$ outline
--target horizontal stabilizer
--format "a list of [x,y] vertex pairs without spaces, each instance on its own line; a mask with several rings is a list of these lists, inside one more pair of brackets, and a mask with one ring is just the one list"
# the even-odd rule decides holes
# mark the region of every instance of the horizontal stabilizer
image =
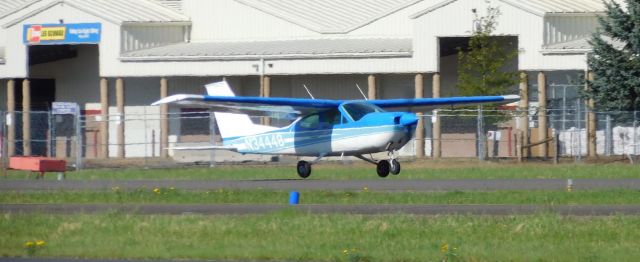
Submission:
[[238,149],[233,147],[221,146],[215,146],[210,145],[206,146],[193,146],[179,147],[175,147],[167,148],[167,150],[175,150],[180,151],[193,150],[197,151],[202,150],[224,150],[236,152],[238,151]]

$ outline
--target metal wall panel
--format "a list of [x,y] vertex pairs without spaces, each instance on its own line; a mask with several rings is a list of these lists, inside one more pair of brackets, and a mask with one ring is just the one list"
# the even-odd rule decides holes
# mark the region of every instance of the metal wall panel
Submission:
[[571,41],[591,36],[597,29],[599,25],[596,16],[547,16],[545,19],[545,27],[544,44],[547,45]]
[[128,26],[122,28],[122,35],[121,48],[122,52],[128,52],[143,49],[145,49],[162,46],[174,43],[179,43],[184,41],[184,32],[185,28],[181,26]]

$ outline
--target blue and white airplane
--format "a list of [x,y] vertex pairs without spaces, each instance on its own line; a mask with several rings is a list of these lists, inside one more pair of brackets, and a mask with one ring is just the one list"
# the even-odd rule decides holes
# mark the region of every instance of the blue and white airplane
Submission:
[[[518,95],[406,99],[372,100],[335,100],[290,98],[236,97],[226,81],[206,85],[208,95],[194,95],[182,94],[170,96],[153,103],[152,105],[171,104],[205,107],[210,108],[214,113],[223,142],[223,146],[185,147],[172,149],[183,150],[229,150],[244,154],[290,155],[317,157],[313,162],[299,161],[297,165],[298,175],[303,178],[310,177],[312,165],[325,156],[354,156],[377,166],[377,174],[381,177],[386,177],[390,173],[396,175],[400,173],[401,167],[396,158],[396,151],[410,141],[417,125],[418,119],[414,113],[406,112],[386,112],[390,108],[410,108],[415,111],[424,111],[428,108],[447,105],[490,103],[505,103],[520,99]],[[281,128],[254,124],[248,115],[295,119],[291,125]],[[388,152],[389,160],[377,160],[363,156],[381,152]]]

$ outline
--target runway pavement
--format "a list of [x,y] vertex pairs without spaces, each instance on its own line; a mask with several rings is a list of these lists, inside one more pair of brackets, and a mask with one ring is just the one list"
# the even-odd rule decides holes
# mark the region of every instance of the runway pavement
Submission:
[[323,214],[330,213],[375,215],[380,214],[446,215],[526,215],[542,213],[556,213],[560,215],[583,216],[636,215],[640,215],[640,205],[508,205],[369,205],[331,205],[327,204],[317,205],[299,205],[295,206],[281,205],[230,204],[216,205],[157,204],[0,204],[0,213],[50,213],[55,214],[88,213],[122,212],[136,214],[185,215],[193,214],[212,215],[237,215],[264,214],[284,210],[296,210],[304,212]]
[[[52,190],[80,190],[84,191],[103,190],[110,190],[114,187],[118,187],[123,190],[131,190],[141,188],[163,188],[173,187],[183,190],[198,190],[237,189],[241,190],[252,189],[285,190],[325,190],[338,191],[361,190],[365,187],[374,191],[485,191],[506,190],[566,190],[568,180],[564,179],[496,179],[484,180],[478,179],[456,180],[415,180],[393,179],[365,180],[306,180],[292,179],[290,180],[66,180],[62,181],[50,180],[0,180],[0,191],[29,191]],[[573,190],[616,189],[640,189],[640,179],[573,179]]]

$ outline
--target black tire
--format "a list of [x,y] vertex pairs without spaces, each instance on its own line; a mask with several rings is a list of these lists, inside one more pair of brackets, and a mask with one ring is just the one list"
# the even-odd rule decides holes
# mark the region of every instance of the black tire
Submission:
[[378,176],[383,178],[388,176],[390,171],[390,165],[388,161],[386,160],[382,160],[377,163],[377,172]]
[[390,167],[390,173],[394,175],[398,175],[401,171],[401,166],[399,162],[395,159],[394,158],[391,162]]
[[297,165],[297,171],[298,175],[302,178],[307,178],[310,176],[311,172],[311,164],[305,161],[299,161]]

